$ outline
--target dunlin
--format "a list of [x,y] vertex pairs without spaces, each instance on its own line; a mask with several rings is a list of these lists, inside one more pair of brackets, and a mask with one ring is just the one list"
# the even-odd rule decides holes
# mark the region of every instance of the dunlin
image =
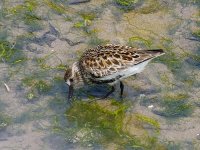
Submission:
[[114,85],[118,82],[120,82],[120,88],[121,90],[120,95],[121,98],[123,94],[124,86],[121,80],[135,74],[140,73],[149,62],[153,59],[164,54],[164,50],[160,49],[144,50],[132,47],[127,46],[113,45],[111,44],[103,46],[98,46],[93,49],[89,49],[84,52],[79,61],[73,63],[72,67],[67,70],[64,76],[64,81],[68,84],[69,88],[68,98],[70,102],[73,95],[74,88],[80,87],[89,84],[109,84],[113,88],[102,98],[105,98],[115,91]]

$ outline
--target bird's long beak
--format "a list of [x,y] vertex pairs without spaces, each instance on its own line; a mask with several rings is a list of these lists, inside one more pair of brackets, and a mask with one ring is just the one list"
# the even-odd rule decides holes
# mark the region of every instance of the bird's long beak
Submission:
[[73,92],[74,90],[73,85],[69,85],[68,100],[70,103],[72,96],[73,98]]

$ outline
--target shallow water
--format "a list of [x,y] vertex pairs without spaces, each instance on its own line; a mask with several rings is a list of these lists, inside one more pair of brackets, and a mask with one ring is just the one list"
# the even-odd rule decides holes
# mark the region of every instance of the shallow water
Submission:
[[[19,150],[23,149],[30,150],[94,149],[143,149],[196,150],[200,149],[200,50],[200,3],[196,0],[180,0],[176,1],[156,0],[139,0],[133,4],[124,4],[122,0],[92,0],[88,2],[72,4],[73,0],[68,1],[60,0],[0,0],[0,150]],[[62,79],[66,68],[79,58],[85,49],[107,43],[122,44],[148,49],[161,48],[165,50],[166,54],[152,61],[142,73],[124,80],[125,88],[124,99],[121,103],[118,95],[120,91],[116,92],[106,100],[96,100],[94,96],[100,96],[110,88],[106,86],[82,88],[76,91],[76,102],[70,107],[66,100],[67,94],[67,87]]]

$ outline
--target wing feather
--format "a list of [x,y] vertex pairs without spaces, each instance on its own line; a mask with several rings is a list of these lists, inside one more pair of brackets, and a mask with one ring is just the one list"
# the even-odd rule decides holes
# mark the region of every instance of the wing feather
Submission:
[[126,69],[132,66],[156,57],[159,56],[164,53],[162,49],[156,50],[143,50],[131,47],[126,46],[112,45],[107,45],[105,46],[99,46],[93,49],[90,49],[86,51],[83,55],[80,60],[80,64],[84,71],[92,76],[96,78],[101,78]]

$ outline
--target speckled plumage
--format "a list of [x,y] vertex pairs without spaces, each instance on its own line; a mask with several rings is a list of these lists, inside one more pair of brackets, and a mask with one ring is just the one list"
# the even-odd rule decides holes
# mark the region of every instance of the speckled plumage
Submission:
[[73,64],[72,68],[66,71],[64,79],[69,85],[70,83],[69,79],[73,79],[73,84],[74,86],[94,83],[98,84],[105,83],[114,83],[117,81],[134,74],[141,72],[150,60],[163,54],[165,53],[162,49],[150,50],[143,50],[127,46],[114,45],[110,44],[109,45],[101,46],[97,46],[97,47],[93,49],[89,49],[84,52],[79,61]]
[[90,49],[85,52],[82,56],[79,62],[79,64],[82,73],[85,78],[92,78],[92,79],[104,77],[115,73],[148,60],[160,55],[163,54],[163,50],[142,50],[135,48],[126,46],[112,45],[108,45],[104,46],[99,46],[94,49]]

